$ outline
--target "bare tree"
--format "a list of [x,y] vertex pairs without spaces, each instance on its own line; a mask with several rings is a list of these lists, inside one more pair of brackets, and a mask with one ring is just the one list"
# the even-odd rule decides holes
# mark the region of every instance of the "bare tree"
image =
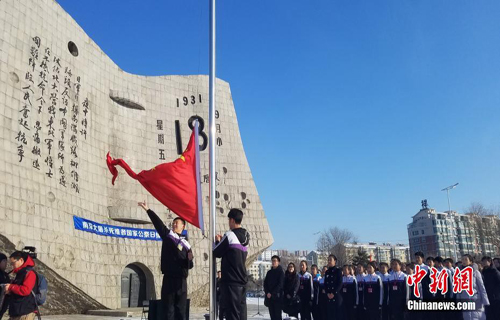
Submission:
[[491,214],[491,210],[486,208],[482,203],[478,202],[472,202],[464,211],[465,213],[469,213],[480,216],[485,216]]
[[490,208],[490,215],[498,216],[500,219],[500,205],[497,205]]
[[322,232],[317,242],[317,250],[325,255],[334,254],[337,258],[337,265],[341,266],[348,263],[349,258],[347,252],[345,244],[357,241],[356,236],[350,231],[346,229],[340,229],[336,227],[332,227]]
[[486,208],[481,202],[472,202],[464,211],[470,215],[471,221],[470,225],[475,234],[475,241],[478,247],[480,247],[477,253],[481,252],[482,254],[486,254],[485,244],[489,244],[493,245],[496,255],[500,254],[500,221],[492,216],[500,217],[500,208],[498,207]]

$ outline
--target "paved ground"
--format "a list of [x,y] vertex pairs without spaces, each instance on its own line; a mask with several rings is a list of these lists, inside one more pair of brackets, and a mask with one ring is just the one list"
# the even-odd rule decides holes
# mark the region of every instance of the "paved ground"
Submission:
[[[135,311],[135,316],[131,317],[110,317],[100,316],[78,315],[73,315],[43,316],[42,319],[45,320],[111,320],[141,320],[140,315]],[[261,320],[266,320],[270,319],[268,309],[262,305],[262,299],[259,301],[260,305],[257,305],[257,300],[253,298],[249,298],[247,301],[247,311],[249,319]],[[194,311],[190,316],[190,320],[204,320],[204,314],[203,310],[192,310]],[[257,315],[259,310],[261,315]]]

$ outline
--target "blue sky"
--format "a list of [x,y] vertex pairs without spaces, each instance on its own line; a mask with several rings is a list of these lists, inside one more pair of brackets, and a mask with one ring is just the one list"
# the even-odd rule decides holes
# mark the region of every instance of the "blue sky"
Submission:
[[[368,1],[284,1],[280,0],[218,1],[217,5],[217,76],[230,83],[246,154],[275,239],[273,248],[298,249],[314,249],[317,236],[312,234],[331,226],[350,229],[363,241],[408,242],[406,226],[419,209],[421,199],[428,199],[430,206],[441,211],[447,210],[446,194],[441,189],[456,182],[461,184],[451,193],[452,209],[461,211],[475,200],[489,206],[500,206],[500,18],[500,2],[496,1]],[[57,0],[103,50],[124,70],[143,75],[208,74],[208,1],[96,0],[87,1]]]

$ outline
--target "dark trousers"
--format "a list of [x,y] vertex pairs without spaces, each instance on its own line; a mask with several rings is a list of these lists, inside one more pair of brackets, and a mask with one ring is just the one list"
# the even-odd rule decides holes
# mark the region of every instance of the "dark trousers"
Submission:
[[[319,315],[319,319],[324,320],[328,319],[327,318],[327,298],[325,294],[321,294],[319,297],[318,302]],[[314,319],[316,320],[316,318]]]
[[221,284],[221,306],[224,310],[226,320],[247,320],[246,295],[246,289],[244,286],[227,284]]
[[224,309],[221,307],[220,296],[217,300],[217,316],[219,320],[223,320],[224,318]]
[[285,303],[284,307],[284,311],[289,317],[293,317],[298,319],[298,317],[300,305],[293,304],[290,299],[285,299],[284,302]]
[[365,315],[366,313],[366,311],[362,305],[359,305],[357,308],[356,315],[356,319],[359,320],[363,320],[367,319]]
[[486,315],[486,319],[489,320],[493,320],[500,319],[500,301],[496,300],[492,300],[494,301],[490,301],[490,306],[485,306]]
[[303,299],[301,297],[300,306],[300,316],[301,320],[311,320],[311,300]]
[[6,296],[5,293],[2,292],[3,296],[3,303],[0,307],[0,319],[1,319],[8,309],[9,303],[9,296]]
[[406,309],[404,304],[400,304],[398,305],[389,305],[388,308],[388,319],[391,320],[399,320],[405,318],[402,316],[406,313]]
[[322,320],[322,316],[321,307],[319,304],[313,304],[313,306],[311,308],[312,318],[315,320]]
[[271,320],[282,320],[282,306],[281,302],[277,302],[271,301],[269,303],[269,307],[268,307]]
[[[422,318],[422,312],[418,311],[405,311],[405,315],[404,319],[407,320],[421,320]],[[398,320],[400,319],[396,317],[393,319]],[[456,318],[451,318],[454,319]]]
[[338,297],[333,299],[328,299],[327,297],[326,304],[326,320],[332,320],[343,319],[343,313],[342,298]]
[[170,278],[164,276],[162,286],[161,299],[163,304],[164,314],[164,318],[167,320],[187,320],[186,317],[187,291],[187,284],[186,279]]
[[373,307],[375,308],[367,308],[365,311],[365,318],[363,319],[372,320],[380,320],[381,318],[381,311],[379,308]]
[[389,320],[389,307],[388,305],[384,305],[383,304],[381,313],[382,317],[382,320]]
[[343,319],[348,320],[356,320],[357,318],[357,310],[354,306],[353,304],[349,304],[349,305],[344,303],[344,309],[343,313],[344,317]]
[[0,318],[1,320],[3,316],[6,312],[8,308],[7,307],[6,305],[4,308],[3,306],[1,311],[0,309]]

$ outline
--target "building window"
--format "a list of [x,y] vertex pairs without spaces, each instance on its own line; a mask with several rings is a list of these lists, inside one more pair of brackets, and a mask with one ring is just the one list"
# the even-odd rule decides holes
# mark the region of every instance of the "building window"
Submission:
[[422,230],[422,234],[424,234],[424,230]]

